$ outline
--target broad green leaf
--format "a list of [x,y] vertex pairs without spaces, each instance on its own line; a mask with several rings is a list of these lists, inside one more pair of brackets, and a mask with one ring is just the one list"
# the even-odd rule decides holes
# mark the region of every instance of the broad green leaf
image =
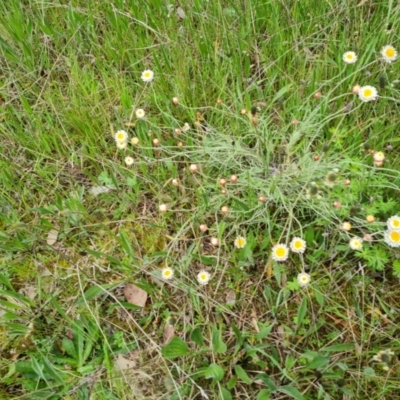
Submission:
[[260,331],[257,335],[257,340],[261,340],[267,337],[268,337],[271,332],[271,331],[274,326],[274,324],[270,324],[270,325],[262,327]]
[[162,354],[165,358],[172,359],[186,355],[189,351],[189,348],[187,344],[182,339],[178,337],[174,337],[168,344],[162,347]]
[[237,383],[237,378],[236,376],[232,376],[232,377],[226,384],[226,386],[228,389],[229,390],[235,387]]
[[225,388],[221,386],[220,389],[219,399],[222,400],[232,400],[232,396],[230,392]]
[[269,400],[270,398],[271,392],[267,389],[262,389],[258,394],[256,400]]
[[319,354],[315,356],[305,367],[306,370],[313,369],[323,368],[326,367],[329,361],[330,357],[329,355],[321,355]]
[[206,379],[213,379],[216,381],[220,381],[224,376],[224,371],[222,367],[217,364],[213,363],[209,365],[209,366],[205,371],[205,375],[204,375]]
[[136,257],[135,256],[133,248],[126,234],[122,231],[120,231],[119,237],[122,246],[125,251],[132,259]]
[[107,293],[108,289],[112,289],[120,285],[119,281],[118,283],[107,284],[94,286],[90,288],[85,292],[83,296],[82,296],[76,301],[75,306],[85,303],[85,300],[88,301],[102,294]]
[[351,351],[352,351],[356,348],[355,347],[354,343],[342,343],[344,344],[339,344],[326,347],[321,349],[322,351],[331,352]]
[[287,385],[286,386],[282,386],[277,389],[278,391],[286,394],[292,398],[296,399],[297,400],[304,400],[304,398],[302,394],[295,388],[291,386]]
[[202,333],[200,327],[197,327],[193,329],[190,336],[190,340],[200,346],[203,346],[204,342],[203,343],[203,338]]
[[5,275],[1,274],[0,275],[0,283],[7,287],[9,289],[13,291],[14,293],[15,291],[13,287],[8,279]]
[[239,365],[235,365],[234,367],[235,373],[237,376],[239,378],[244,382],[251,385],[252,381],[243,368]]
[[67,354],[71,357],[75,359],[77,359],[77,356],[75,347],[73,341],[67,338],[63,338],[62,342],[62,346]]
[[223,341],[221,331],[215,326],[213,326],[212,329],[213,333],[212,334],[212,343],[213,351],[216,353],[225,353],[227,349],[226,345]]
[[269,389],[272,392],[276,391],[277,387],[275,383],[266,373],[261,373],[263,374],[259,374],[253,379],[257,380],[261,380]]
[[307,312],[307,298],[304,296],[298,310],[297,317],[297,325],[300,326]]
[[87,248],[83,249],[89,254],[90,254],[96,257],[96,258],[100,258],[104,257],[105,258],[109,261],[114,264],[120,264],[120,260],[117,259],[105,253],[104,253]]

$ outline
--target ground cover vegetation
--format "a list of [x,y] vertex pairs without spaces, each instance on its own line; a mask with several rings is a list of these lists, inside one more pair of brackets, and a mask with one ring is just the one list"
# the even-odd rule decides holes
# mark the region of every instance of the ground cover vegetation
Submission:
[[68,1],[9,0],[0,4],[0,339],[0,399],[171,399],[400,399],[399,337],[400,219],[399,190],[399,47],[400,5],[394,1],[239,0],[168,2],[160,0]]

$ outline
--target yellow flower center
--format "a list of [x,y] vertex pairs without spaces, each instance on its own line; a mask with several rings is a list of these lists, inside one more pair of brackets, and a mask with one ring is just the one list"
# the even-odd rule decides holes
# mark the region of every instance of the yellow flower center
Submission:
[[237,240],[237,244],[240,248],[241,247],[245,245],[245,239],[243,238],[238,238]]
[[280,247],[276,249],[276,256],[280,257],[284,257],[286,254],[286,250],[284,249],[286,248]]
[[165,272],[164,270],[164,275],[165,277],[169,277],[171,275],[171,271],[170,270],[166,270]]
[[119,133],[117,137],[118,137],[119,141],[120,140],[124,139],[124,134],[123,133]]
[[307,282],[308,281],[308,277],[306,276],[302,276],[301,279],[302,282]]
[[365,89],[363,94],[364,96],[364,97],[368,98],[372,96],[373,95],[373,91],[370,89]]
[[392,57],[395,55],[395,51],[394,48],[387,48],[385,52],[386,56],[391,58]]
[[207,275],[206,274],[202,274],[201,273],[200,278],[202,281],[206,281],[207,279]]
[[150,77],[151,75],[151,73],[149,72],[145,72],[144,76],[146,77]]
[[298,240],[299,241],[295,241],[294,243],[294,247],[297,249],[301,249],[303,247],[303,243],[302,242]]
[[360,241],[357,240],[353,242],[354,247],[358,248],[359,246],[360,248],[361,243],[360,245]]
[[400,226],[400,221],[398,220],[394,220],[393,219],[392,224],[394,228],[399,228]]
[[353,55],[352,54],[348,54],[347,57],[348,60],[352,60],[353,59]]
[[390,238],[392,241],[397,243],[400,242],[400,232],[395,231],[391,231],[393,232],[390,232]]

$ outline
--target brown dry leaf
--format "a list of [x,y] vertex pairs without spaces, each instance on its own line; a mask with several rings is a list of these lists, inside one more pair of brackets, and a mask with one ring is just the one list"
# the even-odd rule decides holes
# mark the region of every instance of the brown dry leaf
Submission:
[[236,301],[236,293],[233,289],[229,289],[226,295],[226,303],[232,305],[234,305]]
[[52,246],[56,243],[58,236],[59,233],[58,230],[54,229],[51,229],[48,234],[47,239],[47,244],[51,246]]
[[31,285],[26,285],[26,286],[20,289],[19,292],[19,293],[24,295],[31,300],[33,301],[37,294],[37,286]]
[[260,331],[257,320],[257,314],[254,308],[251,313],[251,318],[252,316],[251,322],[256,332],[259,333]]
[[181,7],[178,7],[176,11],[177,11],[178,18],[180,19],[184,19],[185,17],[185,13]]
[[115,361],[114,366],[121,371],[134,368],[137,366],[136,362],[128,359],[122,356],[123,355],[118,355],[118,356]]
[[165,324],[163,332],[163,336],[164,344],[167,344],[175,335],[175,331],[174,326],[167,321]]
[[124,289],[124,294],[126,301],[132,304],[142,307],[144,307],[146,303],[147,299],[147,292],[133,284],[129,283],[127,283]]

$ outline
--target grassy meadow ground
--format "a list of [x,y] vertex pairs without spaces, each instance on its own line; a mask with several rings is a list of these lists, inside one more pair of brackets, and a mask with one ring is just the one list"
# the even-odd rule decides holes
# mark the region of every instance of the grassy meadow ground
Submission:
[[[159,0],[69,1],[9,0],[0,4],[0,399],[102,400],[109,399],[223,399],[305,399],[400,399],[400,303],[399,200],[399,149],[400,61],[385,62],[380,51],[387,44],[399,49],[400,6],[395,0],[274,0],[168,1]],[[376,87],[379,97],[366,103],[353,92],[356,85]],[[128,133],[127,147],[118,149],[115,135],[122,129]],[[307,248],[302,254],[287,249],[294,236]],[[346,51],[356,52],[358,60],[350,65],[341,58]],[[144,70],[154,71],[154,79],[146,83],[141,77]],[[306,284],[297,280],[301,272]]]

